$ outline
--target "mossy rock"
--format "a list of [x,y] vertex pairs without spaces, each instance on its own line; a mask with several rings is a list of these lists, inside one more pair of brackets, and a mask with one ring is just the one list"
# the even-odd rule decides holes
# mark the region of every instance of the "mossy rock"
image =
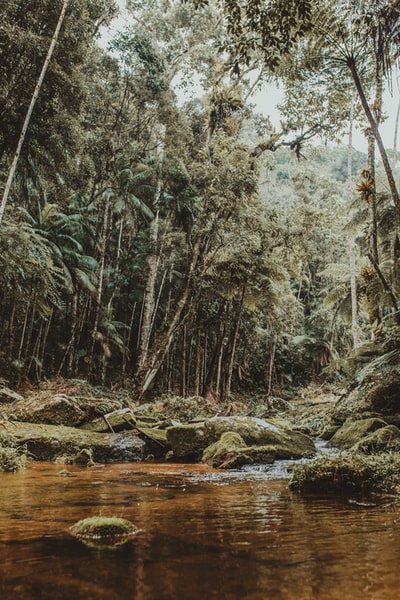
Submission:
[[387,424],[383,419],[373,418],[365,419],[347,422],[341,427],[337,431],[331,438],[328,444],[329,446],[341,449],[348,449],[358,443],[369,434],[379,429],[387,426]]
[[371,454],[379,452],[400,451],[400,429],[393,425],[387,425],[387,426],[380,428],[363,438],[351,448],[352,451],[365,453],[366,454]]
[[24,468],[25,468],[27,461],[27,457],[23,449],[17,447],[17,441],[14,436],[6,432],[0,432],[0,472],[15,472]]
[[399,412],[400,408],[400,379],[397,373],[395,378],[393,373],[392,376],[387,380],[376,382],[365,395],[361,407],[365,406],[366,409],[384,415],[391,415]]
[[240,435],[248,446],[269,446],[274,448],[275,455],[277,459],[311,457],[315,455],[316,451],[313,441],[309,436],[291,429],[290,424],[281,419],[271,419],[267,420],[249,417],[241,417],[215,417],[206,421],[204,425],[204,429],[205,437],[212,442],[218,440],[224,432],[231,431]]
[[163,419],[174,419],[184,423],[194,419],[205,418],[215,414],[215,405],[211,402],[199,397],[186,398],[180,397],[170,397],[161,399],[151,403],[144,404],[134,409],[134,414],[141,420],[145,417],[152,417],[158,420]]
[[34,423],[41,423],[55,425],[77,426],[83,422],[85,418],[85,412],[79,406],[75,399],[70,398],[63,394],[57,394],[47,397],[44,393],[37,396],[22,400],[12,407],[12,412],[13,418],[19,421]]
[[218,467],[225,463],[228,455],[236,454],[237,456],[238,451],[244,451],[247,449],[247,445],[241,436],[237,433],[228,431],[223,433],[220,439],[209,446],[204,450],[201,461],[202,462],[214,467]]
[[363,372],[355,378],[356,387],[353,386],[350,390],[343,395],[333,408],[330,415],[333,423],[341,425],[349,418],[354,418],[354,414],[361,414],[363,419],[367,413],[374,413],[385,418],[400,413],[400,369],[399,365],[380,365],[379,369],[372,371]]
[[140,530],[130,521],[126,519],[115,517],[105,517],[99,516],[97,517],[90,517],[79,521],[74,525],[70,529],[71,534],[90,546],[98,548],[105,548],[118,546],[126,542]]
[[385,453],[373,456],[367,456],[357,453],[349,453],[330,457],[322,456],[301,464],[295,465],[292,470],[292,478],[289,484],[290,489],[303,493],[324,494],[343,494],[360,495],[374,493],[399,493],[400,487],[400,456],[396,453]]
[[203,452],[209,443],[205,436],[204,429],[204,423],[195,423],[193,424],[183,424],[170,427],[166,429],[166,435],[169,446],[172,448],[174,459],[181,460],[192,460],[196,461],[200,460]]
[[4,422],[3,427],[14,436],[17,446],[24,448],[34,460],[45,461],[54,461],[59,457],[76,455],[85,448],[91,451],[94,462],[137,462],[143,460],[143,451],[145,444],[138,436],[132,433],[118,434],[101,434],[63,426],[36,424],[21,422]]
[[249,447],[246,445],[243,439],[239,434],[232,432],[225,432],[218,441],[206,448],[202,457],[202,462],[216,468],[232,469],[251,464],[270,464],[274,462],[276,454],[274,447],[269,446]]

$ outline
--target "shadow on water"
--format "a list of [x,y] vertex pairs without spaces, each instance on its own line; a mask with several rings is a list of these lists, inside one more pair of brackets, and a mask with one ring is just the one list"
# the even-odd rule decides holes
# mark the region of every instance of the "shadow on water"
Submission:
[[[95,468],[69,467],[70,476],[63,476],[60,466],[37,462],[24,472],[13,474],[0,474],[0,599],[5,600],[202,600],[210,598],[260,600],[394,600],[400,597],[400,509],[396,504],[379,508],[339,499],[303,498],[289,491],[282,464],[273,471],[266,467],[236,472],[220,472],[198,465],[119,464]],[[93,515],[117,516],[132,520],[140,531],[122,546],[102,549],[90,548],[70,535],[69,527],[79,520]]]

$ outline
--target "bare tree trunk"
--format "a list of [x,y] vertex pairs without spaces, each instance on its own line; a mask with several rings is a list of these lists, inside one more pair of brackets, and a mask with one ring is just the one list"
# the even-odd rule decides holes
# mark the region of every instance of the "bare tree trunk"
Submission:
[[230,338],[228,345],[228,358],[227,362],[224,388],[221,395],[221,400],[226,402],[229,398],[233,371],[234,359],[242,313],[246,287],[244,284],[235,317],[235,324],[232,332]]
[[186,390],[187,386],[186,379],[186,371],[187,359],[186,355],[187,351],[187,330],[186,325],[183,326],[182,337],[181,351],[180,372],[180,396],[185,398],[186,394]]
[[128,333],[127,337],[124,343],[125,348],[124,350],[123,359],[122,372],[124,378],[126,374],[127,362],[129,354],[130,340],[131,342],[132,332],[133,326],[137,303],[136,301],[135,301],[132,308],[129,326]]
[[[349,257],[350,279],[351,300],[352,318],[352,329],[353,349],[360,345],[360,334],[358,310],[358,303],[356,281],[356,266],[355,243],[353,238],[349,240]],[[353,149],[353,131],[355,95],[353,92],[351,107],[349,130],[348,158],[347,163],[347,183],[349,198],[351,197],[352,181]]]
[[155,289],[159,263],[160,259],[158,246],[159,234],[159,205],[162,181],[162,167],[164,152],[164,147],[165,127],[162,127],[157,151],[159,167],[159,174],[156,187],[155,200],[154,204],[155,208],[155,212],[154,217],[150,225],[149,239],[150,249],[147,259],[147,272],[146,283],[143,300],[143,312],[139,337],[137,367],[138,372],[142,368],[147,358],[150,342],[151,331],[155,310],[156,301],[155,296]]
[[382,272],[378,264],[372,255],[368,253],[368,257],[374,268],[376,273],[378,276],[381,282],[391,301],[393,307],[396,324],[400,326],[400,314],[399,309],[395,295],[393,291]]
[[195,370],[194,393],[195,397],[200,395],[200,386],[201,380],[202,364],[201,341],[201,331],[198,327],[196,334],[196,339],[195,362]]
[[370,124],[373,133],[376,140],[382,161],[393,200],[396,210],[398,219],[400,220],[400,198],[395,181],[388,157],[380,134],[378,125],[372,113],[365,95],[358,73],[354,57],[349,57],[347,60],[347,64],[349,68],[363,108],[366,116]]
[[0,226],[3,219],[5,209],[13,180],[20,155],[23,144],[30,121],[32,113],[38,97],[47,70],[57,41],[69,2],[69,0],[64,0],[62,8],[55,31],[52,38],[45,61],[44,63],[31,100],[23,125],[14,157],[11,166],[0,205]]
[[101,300],[102,302],[104,280],[105,266],[106,253],[108,233],[109,224],[110,202],[110,198],[107,194],[104,210],[101,238],[98,285],[95,306],[95,312],[93,325],[91,335],[91,345],[88,360],[89,370],[89,375],[91,375],[94,367],[94,361],[95,347],[98,336],[98,330],[100,318]]
[[399,100],[397,108],[395,123],[394,135],[393,144],[394,163],[396,166],[397,160],[397,145],[398,133],[400,114],[400,100]]
[[375,138],[372,131],[368,130],[368,160],[369,182],[371,186],[368,195],[369,222],[368,239],[368,244],[370,252],[376,262],[379,263],[378,244],[378,237],[376,193],[375,174]]
[[275,334],[272,347],[269,358],[268,369],[267,391],[267,395],[270,396],[272,391],[272,381],[274,369],[275,357],[276,349],[277,337]]
[[170,323],[164,332],[160,334],[154,343],[153,348],[142,368],[138,373],[136,378],[138,389],[138,393],[141,397],[145,393],[153,381],[171,347],[176,331],[181,323],[181,317],[189,299],[192,290],[193,278],[196,269],[200,251],[200,244],[196,243],[194,249],[185,284],[182,290],[180,298],[175,308],[175,311]]

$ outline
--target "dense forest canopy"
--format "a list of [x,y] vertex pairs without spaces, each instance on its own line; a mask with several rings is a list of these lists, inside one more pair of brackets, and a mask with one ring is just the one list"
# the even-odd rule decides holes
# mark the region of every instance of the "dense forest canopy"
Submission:
[[[227,399],[232,391],[277,394],[323,376],[333,381],[375,357],[398,352],[400,287],[398,222],[400,215],[397,150],[384,147],[379,130],[386,113],[382,101],[385,85],[395,85],[399,43],[400,2],[386,0],[300,1],[127,0],[129,19],[104,48],[101,37],[119,13],[113,0],[3,0],[0,9],[0,191],[3,195],[23,126],[63,5],[67,10],[30,119],[0,226],[0,376],[11,383],[61,376],[87,379],[106,385],[133,385],[139,395],[166,392]],[[277,83],[284,89],[279,130],[253,108],[252,96],[266,84]],[[365,131],[365,153],[339,142],[358,123]],[[181,104],[177,95],[195,83],[203,88],[200,97]]]

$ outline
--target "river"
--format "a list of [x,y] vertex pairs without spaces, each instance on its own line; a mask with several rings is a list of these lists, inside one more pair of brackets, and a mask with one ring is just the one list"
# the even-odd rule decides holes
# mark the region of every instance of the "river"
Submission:
[[[304,498],[288,490],[288,482],[279,471],[249,470],[242,472],[219,472],[200,465],[121,464],[90,468],[71,466],[65,474],[62,466],[48,463],[34,463],[18,474],[0,473],[0,600],[238,600],[394,600],[400,598],[400,506],[388,497],[377,506],[372,503],[338,498]],[[95,515],[116,516],[131,519],[140,531],[125,544],[114,549],[93,549],[70,535],[69,527],[80,519]]]

